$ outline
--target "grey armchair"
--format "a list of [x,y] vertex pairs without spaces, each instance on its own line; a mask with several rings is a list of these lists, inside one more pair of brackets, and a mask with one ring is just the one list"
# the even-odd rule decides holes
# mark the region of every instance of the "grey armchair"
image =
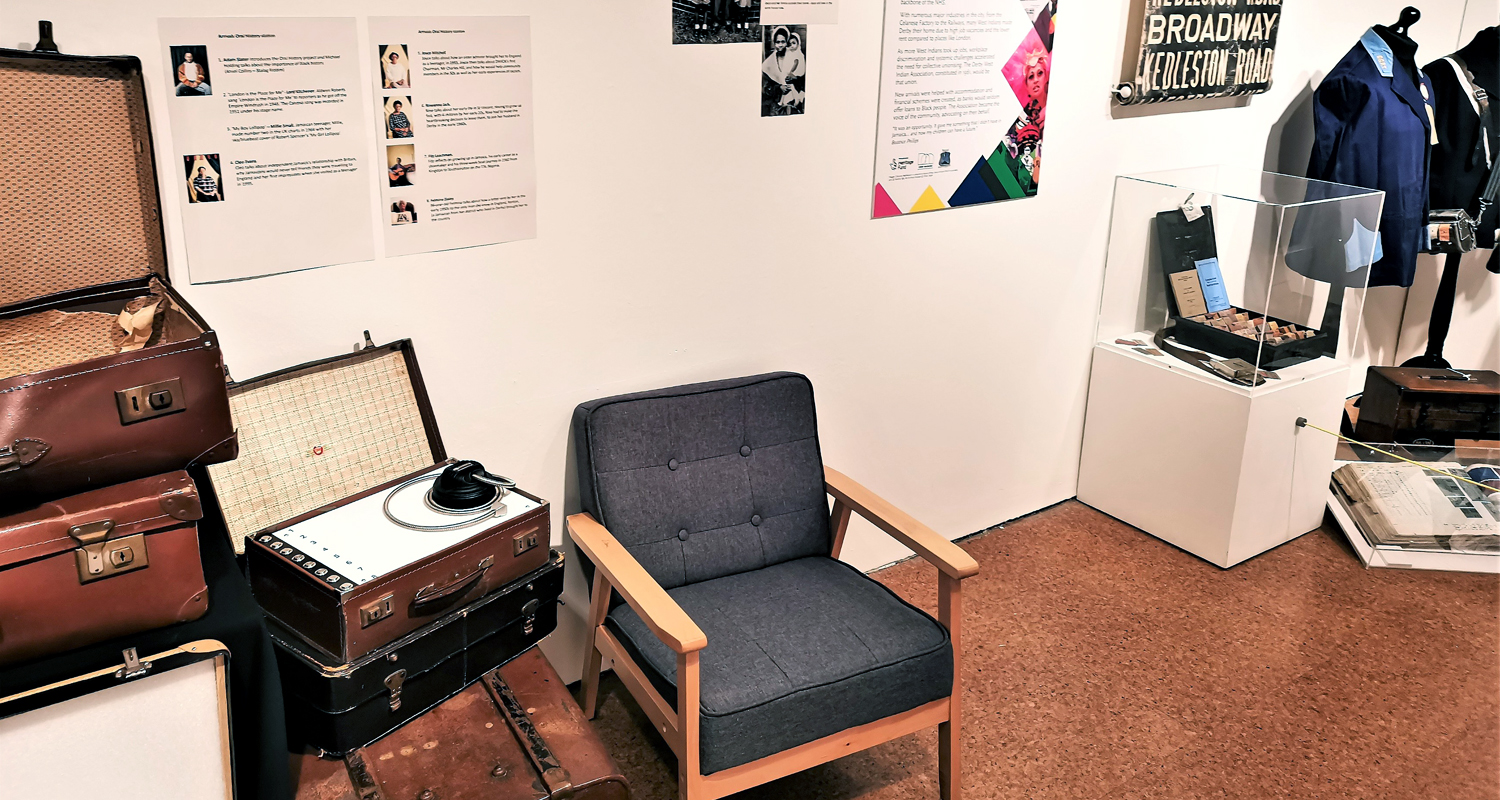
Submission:
[[[683,800],[713,800],[933,725],[939,726],[939,769],[942,798],[960,798],[960,582],[979,568],[963,550],[821,462],[811,384],[801,374],[775,373],[601,399],[578,406],[574,418],[582,512],[567,518],[568,530],[593,575],[582,691],[586,715],[594,716],[602,657],[612,659],[619,677],[678,757],[679,793]],[[859,513],[933,563],[939,570],[939,622],[837,558],[851,513]]]

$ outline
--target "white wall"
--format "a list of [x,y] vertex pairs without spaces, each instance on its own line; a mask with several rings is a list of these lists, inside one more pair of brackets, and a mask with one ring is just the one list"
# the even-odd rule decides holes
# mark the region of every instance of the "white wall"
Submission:
[[[870,222],[869,217],[882,10],[877,0],[844,0],[838,26],[812,28],[808,115],[760,120],[756,46],[671,46],[669,0],[436,0],[431,3],[264,0],[253,7],[261,15],[527,14],[532,16],[539,190],[538,237],[534,241],[349,265],[234,284],[181,287],[220,333],[229,367],[240,378],[348,350],[367,327],[378,341],[413,337],[445,440],[452,454],[479,459],[554,501],[555,542],[569,497],[569,415],[575,403],[609,394],[776,369],[805,371],[817,387],[825,459],[954,538],[1073,496],[1091,350],[1114,175],[1211,163],[1261,165],[1289,107],[1348,50],[1369,23],[1394,21],[1404,3],[1295,0],[1285,6],[1274,89],[1239,108],[1113,118],[1108,91],[1119,71],[1127,2],[1061,1],[1042,189],[1035,199]],[[0,8],[0,42],[30,47],[37,17],[51,18],[66,52],[139,54],[143,59],[156,115],[158,162],[172,162],[156,16],[236,14],[236,3],[9,1]],[[1463,0],[1430,0],[1415,31],[1425,60],[1449,52],[1457,43]],[[848,559],[863,568],[890,562],[906,552],[861,523],[849,534]],[[566,677],[574,676],[582,595],[572,584],[562,633],[547,647]],[[175,276],[186,284],[178,204],[164,206]]]

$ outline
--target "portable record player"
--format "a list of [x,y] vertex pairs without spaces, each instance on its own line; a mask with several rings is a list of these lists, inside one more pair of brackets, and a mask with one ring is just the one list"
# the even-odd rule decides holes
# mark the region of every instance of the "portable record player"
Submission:
[[230,405],[240,434],[241,459],[209,468],[213,487],[232,537],[242,537],[252,591],[267,614],[288,630],[342,662],[352,661],[542,566],[548,560],[550,513],[549,504],[471,461],[447,460],[410,342],[405,340],[315,362],[229,386]]

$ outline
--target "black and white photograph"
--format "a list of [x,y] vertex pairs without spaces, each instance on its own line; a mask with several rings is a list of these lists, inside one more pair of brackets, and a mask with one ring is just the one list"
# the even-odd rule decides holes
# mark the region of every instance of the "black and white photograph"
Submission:
[[408,58],[406,44],[386,44],[379,46],[379,67],[382,78],[382,88],[389,90],[411,88],[410,62]]
[[703,44],[754,43],[760,39],[760,0],[672,0],[673,18],[673,44]]
[[220,202],[224,199],[219,154],[203,154],[183,156],[186,176],[186,189],[190,203]]
[[175,96],[206,96],[211,94],[211,88],[206,45],[176,45],[169,48],[175,85]]
[[805,112],[805,84],[807,60],[806,25],[783,25],[764,27],[762,74],[762,96],[761,117],[797,115]]
[[385,122],[385,138],[390,139],[404,139],[413,137],[413,128],[411,120],[412,106],[410,95],[385,97],[383,114]]
[[388,178],[388,186],[393,187],[410,186],[414,184],[410,177],[416,170],[414,149],[414,145],[398,145],[386,147]]
[[418,222],[418,212],[415,203],[407,200],[398,198],[391,203],[390,210],[390,225],[401,225],[414,224]]

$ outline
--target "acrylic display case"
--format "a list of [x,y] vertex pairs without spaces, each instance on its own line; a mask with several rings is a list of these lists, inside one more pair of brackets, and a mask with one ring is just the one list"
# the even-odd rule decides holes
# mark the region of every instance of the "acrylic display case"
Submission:
[[[1336,452],[1336,470],[1328,491],[1328,509],[1364,566],[1374,568],[1407,568],[1500,574],[1500,449],[1480,446],[1431,446],[1392,444],[1360,445],[1340,442]],[[1391,456],[1409,459],[1432,468],[1426,470]]]
[[1336,430],[1349,379],[1344,356],[1357,336],[1370,264],[1380,256],[1378,226],[1384,193],[1250,169],[1206,167],[1116,178],[1077,493],[1081,501],[1225,568],[1312,530],[1321,523],[1336,440],[1296,426],[1298,416]]

